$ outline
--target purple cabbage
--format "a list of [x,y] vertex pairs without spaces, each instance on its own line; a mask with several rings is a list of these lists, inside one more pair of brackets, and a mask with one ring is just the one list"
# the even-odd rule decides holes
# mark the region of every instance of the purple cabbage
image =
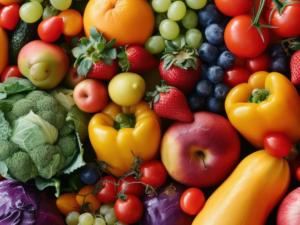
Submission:
[[38,190],[34,184],[26,184],[18,181],[4,180],[0,182],[0,225],[5,225],[65,225],[64,221],[58,210],[56,206],[54,197],[50,197],[46,194]]
[[142,199],[144,211],[142,218],[140,221],[140,225],[191,225],[193,221],[194,217],[185,213],[180,206],[180,199],[183,192],[189,188],[185,186],[174,181],[167,181],[157,192],[156,194],[148,195],[144,195]]

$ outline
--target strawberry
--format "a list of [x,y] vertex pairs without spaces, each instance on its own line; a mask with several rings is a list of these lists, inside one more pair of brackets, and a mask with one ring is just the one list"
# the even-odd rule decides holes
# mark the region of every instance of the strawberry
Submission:
[[80,39],[81,43],[77,43],[77,47],[73,48],[72,51],[73,54],[76,59],[74,67],[78,66],[77,71],[79,76],[85,76],[101,80],[109,80],[118,73],[117,52],[116,48],[113,47],[117,39],[112,39],[110,42],[106,43],[106,39],[99,33],[95,27],[90,27],[90,39],[83,37]]
[[144,72],[151,69],[156,67],[159,65],[159,61],[150,54],[147,50],[140,46],[136,45],[131,45],[133,46],[126,47],[125,50],[122,47],[118,47],[120,52],[118,55],[119,61],[119,66],[123,69],[121,70],[126,71],[138,73]]
[[293,84],[296,85],[300,85],[300,50],[296,52],[295,52],[292,57],[291,60],[290,64],[291,72],[291,79]]
[[162,78],[170,85],[176,87],[180,90],[185,94],[187,94],[193,90],[199,80],[202,66],[201,60],[197,57],[198,53],[196,49],[190,47],[185,44],[185,40],[186,39],[182,38],[181,43],[181,48],[178,47],[170,41],[166,41],[167,46],[164,53],[163,60],[160,64],[159,69]]
[[156,90],[153,92],[147,92],[147,98],[146,98],[149,102],[151,108],[153,107],[157,115],[167,118],[184,122],[191,122],[195,119],[190,109],[186,98],[184,94],[178,89],[174,87],[168,86],[166,82],[162,80],[162,86],[160,87],[156,85]]

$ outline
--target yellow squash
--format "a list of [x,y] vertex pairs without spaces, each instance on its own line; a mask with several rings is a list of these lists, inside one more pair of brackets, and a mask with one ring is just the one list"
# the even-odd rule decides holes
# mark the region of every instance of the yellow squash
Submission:
[[287,161],[283,158],[276,158],[270,155],[265,150],[261,150],[251,154],[244,159],[227,179],[211,196],[207,201],[203,209],[197,216],[192,224],[193,225],[264,225],[269,214],[272,210],[279,202],[284,195],[289,185],[290,179],[290,170]]
[[8,64],[8,38],[6,34],[4,29],[0,27],[0,76],[1,74]]

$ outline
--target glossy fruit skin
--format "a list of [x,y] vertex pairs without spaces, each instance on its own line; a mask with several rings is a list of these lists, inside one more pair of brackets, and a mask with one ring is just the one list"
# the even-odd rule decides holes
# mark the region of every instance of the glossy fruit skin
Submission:
[[76,194],[71,193],[67,193],[59,196],[59,197],[56,201],[56,205],[58,209],[62,214],[66,216],[67,215],[71,212],[73,211],[78,212],[80,212],[80,206],[76,200]]
[[203,193],[200,189],[196,188],[188,188],[182,195],[180,201],[180,205],[183,211],[190,215],[195,215],[200,212],[204,205],[205,201],[205,197]]
[[63,29],[62,33],[65,35],[70,36],[74,36],[79,34],[83,28],[83,19],[81,14],[77,11],[73,9],[66,9],[57,15],[63,19]]
[[15,28],[18,22],[20,17],[19,14],[20,6],[17,4],[13,4],[2,8],[0,11],[0,26],[5,29],[12,30]]
[[300,167],[299,167],[296,172],[296,175],[299,182],[300,180]]
[[232,67],[235,61],[235,57],[234,56],[231,52],[227,51],[225,51],[221,53],[217,61],[218,66],[219,66],[224,69],[228,69]]
[[44,20],[39,24],[38,28],[38,32],[39,36],[43,41],[48,42],[53,42],[57,40],[58,40],[62,33],[63,29],[63,20],[61,17],[57,16],[53,16],[49,18],[45,20]]
[[155,24],[155,18],[154,13],[150,5],[147,1],[143,0],[135,1],[137,0],[112,0],[114,1],[106,0],[90,0],[86,8],[84,15],[84,29],[88,38],[90,35],[90,27],[95,26],[99,32],[103,32],[104,35],[108,42],[111,38],[116,38],[116,45],[124,46],[136,44],[137,45],[143,45],[151,36],[153,32]]
[[[101,206],[101,202],[92,194],[87,195],[89,193],[93,190],[94,186],[95,185],[88,185],[84,187],[78,192],[78,195],[76,195],[76,199],[77,203],[81,206],[83,203],[84,197],[79,195],[86,195],[88,196],[85,198],[85,202],[90,202],[92,205],[93,206],[91,210],[94,212],[98,210]],[[86,211],[85,209],[84,211]]]
[[206,99],[206,107],[210,113],[211,112],[218,114],[224,112],[224,100],[219,99],[213,96],[210,96],[210,97]]
[[5,5],[3,6],[13,4],[18,3],[16,4],[23,2],[23,0],[0,0],[0,4]]
[[195,88],[196,93],[200,96],[205,97],[206,97],[210,96],[213,92],[213,85],[209,80],[205,79],[204,80],[200,80],[197,84]]
[[126,224],[133,224],[137,222],[141,219],[143,212],[143,206],[140,200],[135,196],[131,195],[127,195],[127,200],[125,201],[117,200],[117,201],[114,207],[115,213],[119,221]]
[[234,1],[226,0],[215,0],[215,3],[219,10],[224,14],[228,16],[233,17],[243,14],[244,14],[251,8],[253,4],[253,0],[238,0]]
[[8,48],[9,44],[7,35],[6,34],[4,29],[0,27],[0,59],[1,57],[0,64],[0,75],[2,74],[3,70],[7,67],[8,63]]
[[253,58],[247,59],[246,64],[246,68],[252,73],[253,73],[261,71],[270,71],[270,60],[269,56],[265,54],[262,54],[258,56]]
[[217,24],[211,24],[205,28],[205,33],[206,38],[210,43],[218,45],[223,43],[224,41],[224,29],[221,25]]
[[213,83],[220,83],[223,79],[223,69],[219,66],[212,66],[210,67],[209,68],[207,74],[208,79]]
[[229,91],[229,86],[227,84],[223,83],[218,83],[220,84],[216,84],[214,88],[214,97],[216,97],[218,99],[225,99]]
[[235,67],[229,68],[231,69],[224,70],[224,76],[222,82],[230,86],[231,87],[233,87],[239,84],[243,83],[247,83],[249,78],[251,74],[248,70],[243,67],[233,66]]
[[288,155],[292,148],[292,144],[287,137],[279,133],[270,133],[265,136],[263,140],[263,144],[266,151],[271,155],[275,157],[280,157],[278,158],[284,157]]
[[84,76],[79,76],[77,72],[77,66],[75,69],[73,65],[70,65],[69,71],[67,73],[63,80],[64,85],[68,88],[73,89],[75,88],[77,84],[86,79],[86,77]]
[[98,171],[98,165],[87,164],[81,168],[80,171],[80,179],[86,184],[90,185],[94,184],[100,179],[100,175]]
[[[113,203],[117,200],[118,196],[117,197],[118,190],[118,186],[114,184],[112,184],[115,183],[118,184],[118,180],[116,179],[112,176],[105,176],[100,180],[103,181],[110,181],[110,182],[105,182],[103,184],[103,188],[97,193],[96,198],[102,203],[108,204]],[[113,182],[113,183],[110,183],[111,182]]]
[[[279,14],[278,10],[276,10],[272,13],[271,18],[270,25],[278,28],[273,29],[272,28],[273,32],[282,37],[288,38],[293,37],[299,36],[300,32],[298,28],[300,21],[299,12],[300,14],[300,5],[299,3],[295,3],[286,6],[281,15]],[[264,19],[269,23],[270,14],[272,10],[272,8],[276,5],[271,1],[273,0],[268,0],[266,4],[267,8],[264,14]],[[291,0],[291,3],[296,2],[298,2],[295,0]]]
[[7,66],[9,67],[5,68],[1,75],[1,82],[3,82],[8,78],[13,77],[24,78],[24,77],[20,72],[18,68],[18,66]]
[[[241,162],[227,179],[208,199],[204,207],[195,219],[192,225],[201,225],[210,224],[212,220],[215,225],[230,225],[234,224],[257,225],[264,225],[269,214],[282,198],[287,190],[290,182],[290,173],[289,166],[286,160],[282,158],[278,158],[271,156],[266,150],[260,150],[249,155]],[[266,196],[263,198],[260,196]]]
[[286,75],[284,76],[289,76],[291,68],[290,67],[291,58],[289,56],[285,55],[280,55],[273,57],[270,61],[270,71],[272,72],[276,72]]
[[194,91],[193,91],[187,95],[187,100],[190,108],[192,112],[197,112],[199,111],[204,107],[205,103],[205,98],[200,96]]
[[268,50],[268,55],[271,59],[272,58],[279,55],[286,55],[285,49],[283,47],[281,43],[275,43],[271,45],[270,46]]
[[161,187],[165,182],[167,178],[167,171],[164,166],[160,161],[156,160],[151,160],[153,161],[150,161],[141,165],[140,167],[143,174],[139,181],[147,185],[148,184],[154,188],[158,186]]
[[[267,48],[270,36],[268,28],[262,28],[261,30],[264,38],[264,42],[258,32],[258,30],[254,27],[249,28],[252,23],[252,15],[243,14],[245,15],[240,15],[233,18],[228,24],[225,30],[225,34],[224,36],[226,45],[231,53],[238,56],[246,58],[250,58],[255,57],[261,54]],[[258,21],[263,24],[267,24],[262,18]]]
[[112,65],[106,65],[99,60],[97,63],[93,62],[93,69],[86,74],[86,77],[102,80],[110,80],[118,73],[119,69],[117,59],[114,59]]
[[247,59],[243,57],[240,57],[236,55],[234,56],[235,58],[234,66],[242,67],[246,67],[246,61]]
[[204,27],[206,27],[211,24],[215,23],[219,23],[221,21],[222,15],[216,6],[211,4],[207,4],[206,6],[198,11],[198,16],[200,25]]
[[294,85],[299,85],[300,83],[300,51],[296,51],[298,52],[294,53],[291,59],[290,65],[291,71],[291,80]]
[[200,47],[198,51],[200,59],[207,62],[211,62],[215,61],[218,57],[219,56],[219,52],[217,48],[212,44],[208,42],[204,42]]
[[[135,182],[140,182],[137,180],[132,176],[128,176],[128,177],[122,179],[132,184],[129,185],[125,192],[126,195],[133,195],[139,198],[141,198],[145,193],[145,188],[142,184],[138,183],[132,183]],[[128,184],[125,182],[121,180],[118,190],[118,194],[119,193],[126,188]]]

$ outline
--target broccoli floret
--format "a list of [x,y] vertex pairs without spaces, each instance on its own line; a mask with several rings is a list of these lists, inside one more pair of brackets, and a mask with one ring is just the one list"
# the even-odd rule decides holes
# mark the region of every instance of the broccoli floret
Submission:
[[28,94],[27,93],[26,99],[36,102],[43,99],[45,96],[49,96],[51,95],[47,93],[47,92],[39,90],[34,90],[36,91],[33,91]]
[[6,159],[10,157],[15,153],[19,151],[20,151],[18,145],[17,145],[10,141],[4,140],[0,140],[0,161],[4,161]]
[[52,161],[54,155],[58,154],[61,155],[62,151],[59,146],[54,146],[50,144],[43,144],[45,145],[40,145],[30,150],[29,149],[29,154],[31,157],[33,161],[37,166],[38,167],[44,168],[45,167]]
[[33,111],[35,114],[38,110],[36,104],[36,103],[27,99],[23,99],[16,102],[13,107],[12,112],[15,116],[19,118],[19,117],[27,115],[30,111]]
[[25,93],[19,93],[11,95],[6,98],[8,100],[12,100],[14,103],[20,100],[25,98],[27,94]]
[[77,139],[75,135],[74,134],[70,134],[70,135],[65,136],[59,139],[57,146],[59,146],[63,153],[63,155],[67,157],[72,155],[76,149],[77,147]]
[[19,180],[23,182],[26,182],[31,179],[34,178],[39,175],[37,167],[35,165],[28,154],[24,152],[20,151],[21,152],[14,153],[12,157],[7,158],[7,159],[3,161],[5,162],[8,168],[8,174],[13,178]]
[[12,112],[7,112],[9,113],[4,113],[4,116],[7,122],[8,121],[11,125],[12,123],[12,122],[18,119]]
[[65,157],[58,154],[57,154],[55,155],[54,155],[52,160],[46,167],[42,168],[38,167],[39,175],[44,178],[48,179],[55,175],[55,174],[63,168],[65,160]]
[[5,113],[10,112],[12,110],[14,103],[14,101],[6,99],[4,99],[0,101],[0,110]]
[[63,125],[59,130],[59,136],[62,137],[67,135],[73,132],[74,128],[75,129],[73,121],[66,121]]
[[19,84],[29,88],[35,89],[36,87],[32,84],[30,80],[23,78],[11,77],[7,79],[3,82],[3,84],[8,85],[13,84],[11,83],[19,82]]

